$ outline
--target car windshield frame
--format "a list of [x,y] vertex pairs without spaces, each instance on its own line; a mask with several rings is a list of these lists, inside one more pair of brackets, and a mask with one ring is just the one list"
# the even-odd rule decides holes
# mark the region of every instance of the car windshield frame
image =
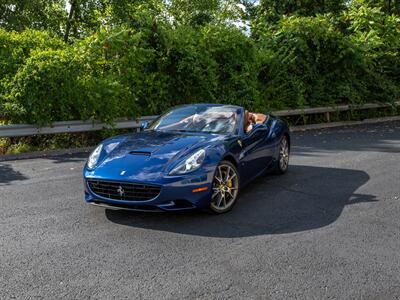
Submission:
[[[222,134],[232,134],[236,132],[239,126],[240,120],[240,108],[235,106],[225,105],[186,105],[173,108],[159,117],[150,124],[149,129],[154,131],[175,132],[201,133]],[[215,124],[215,127],[210,127]]]

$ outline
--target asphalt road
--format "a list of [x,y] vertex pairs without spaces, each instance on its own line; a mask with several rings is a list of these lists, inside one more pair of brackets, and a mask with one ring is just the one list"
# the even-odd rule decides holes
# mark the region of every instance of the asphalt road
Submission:
[[400,299],[400,122],[294,134],[290,172],[283,176],[269,176],[261,178],[244,190],[233,212],[220,216],[201,213],[177,214],[153,214],[111,211],[86,205],[83,200],[81,169],[84,163],[84,155],[62,156],[50,158],[0,162],[0,299],[59,298],[178,299],[183,298],[212,299]]

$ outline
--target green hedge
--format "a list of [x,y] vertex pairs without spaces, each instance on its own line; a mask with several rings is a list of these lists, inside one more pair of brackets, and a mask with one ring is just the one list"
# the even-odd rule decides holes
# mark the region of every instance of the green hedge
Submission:
[[19,69],[23,68],[27,60],[35,50],[57,49],[65,46],[61,40],[52,36],[45,32],[26,30],[20,33],[6,31],[0,28],[0,110],[4,104],[7,106],[7,111],[1,110],[0,111],[0,117],[8,112],[18,113],[16,105],[13,103],[13,99],[10,94],[11,90],[15,83],[14,78]]
[[359,48],[340,32],[330,16],[319,16],[315,17],[291,17],[282,19],[275,29],[276,35],[272,36],[268,33],[259,38],[266,53],[271,53],[264,61],[262,67],[263,71],[260,75],[261,86],[264,103],[268,100],[281,107],[330,105],[342,102],[361,102],[366,100],[362,86],[363,78],[359,76],[363,68],[362,56]]
[[379,9],[353,6],[337,17],[329,14],[312,17],[284,17],[274,24],[254,24],[253,36],[248,36],[232,25],[215,24],[198,27],[182,25],[177,27],[161,21],[146,20],[135,28],[116,27],[111,30],[102,29],[86,39],[69,44],[44,32],[28,30],[21,33],[0,30],[0,118],[15,123],[49,124],[55,121],[80,119],[85,120],[98,119],[110,122],[119,117],[135,117],[141,115],[156,114],[173,105],[196,102],[210,102],[240,104],[254,110],[266,110],[297,107],[398,100],[400,93],[400,22],[398,17],[383,14]]

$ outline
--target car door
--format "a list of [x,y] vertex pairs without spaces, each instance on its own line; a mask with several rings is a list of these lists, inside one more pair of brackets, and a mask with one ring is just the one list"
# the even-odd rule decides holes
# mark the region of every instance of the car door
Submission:
[[244,135],[241,140],[242,146],[242,150],[239,157],[242,168],[243,166],[244,173],[246,177],[245,181],[250,180],[256,176],[261,172],[267,168],[273,156],[273,149],[272,144],[268,143],[269,131],[269,127],[264,124],[257,124],[253,130],[249,133]]

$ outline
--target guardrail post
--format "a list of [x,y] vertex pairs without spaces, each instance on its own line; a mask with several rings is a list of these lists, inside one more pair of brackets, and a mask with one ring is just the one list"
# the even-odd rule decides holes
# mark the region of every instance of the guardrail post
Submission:
[[330,113],[328,112],[325,113],[326,122],[330,122]]

